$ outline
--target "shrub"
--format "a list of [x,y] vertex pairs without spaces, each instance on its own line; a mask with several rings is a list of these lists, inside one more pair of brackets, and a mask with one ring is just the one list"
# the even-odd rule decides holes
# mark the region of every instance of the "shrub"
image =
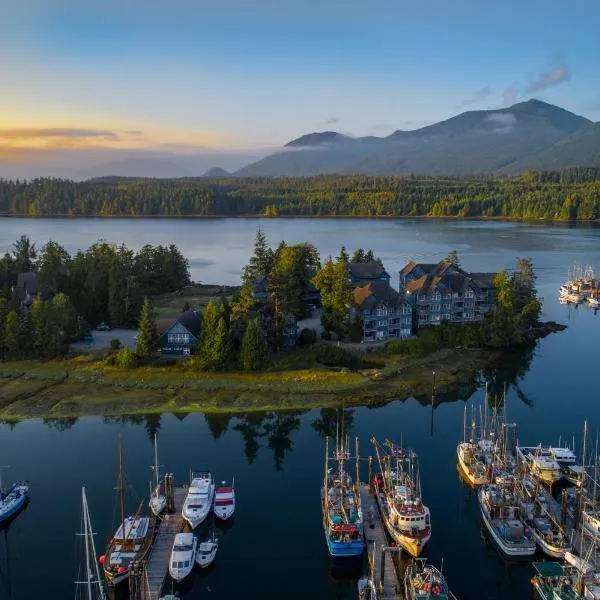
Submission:
[[322,340],[327,340],[327,341],[332,339],[332,335],[331,334],[328,330],[324,330],[321,335]]
[[323,342],[313,345],[313,351],[315,359],[322,364],[332,366],[339,366],[354,367],[361,363],[357,356],[343,348],[344,347],[323,343]]
[[313,345],[316,342],[317,338],[315,331],[307,328],[303,328],[300,332],[297,342],[298,346],[304,347]]
[[111,349],[116,351],[120,349],[121,347],[121,343],[119,339],[115,338],[110,341],[110,347]]
[[386,353],[391,354],[397,354],[417,356],[423,356],[425,353],[425,348],[420,339],[415,340],[390,341],[385,344]]
[[117,352],[115,360],[117,366],[122,369],[132,369],[136,367],[138,360],[136,354],[129,347],[124,347]]

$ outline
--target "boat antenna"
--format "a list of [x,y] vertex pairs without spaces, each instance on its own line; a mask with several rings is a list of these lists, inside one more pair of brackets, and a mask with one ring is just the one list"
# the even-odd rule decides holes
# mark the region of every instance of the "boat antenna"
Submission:
[[467,408],[467,404],[466,402],[464,407],[463,424],[463,442],[466,442],[466,426]]
[[123,529],[122,532],[123,537],[125,538],[125,526],[124,503],[124,491],[125,487],[123,465],[123,453],[122,438],[119,434],[119,445],[118,443],[119,451],[119,482],[118,486],[120,501],[121,523]]

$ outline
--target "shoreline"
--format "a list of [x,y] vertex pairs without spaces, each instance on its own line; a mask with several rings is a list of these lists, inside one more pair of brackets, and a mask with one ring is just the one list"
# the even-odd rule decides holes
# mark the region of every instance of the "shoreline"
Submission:
[[127,372],[104,366],[102,362],[76,359],[49,362],[27,361],[0,364],[0,421],[11,422],[33,418],[54,419],[75,418],[87,416],[129,416],[145,414],[205,412],[210,413],[243,413],[259,411],[299,410],[344,406],[375,406],[413,397],[423,404],[431,404],[432,372],[436,371],[436,398],[455,393],[463,396],[465,388],[474,391],[479,387],[478,375],[481,370],[498,364],[506,353],[502,351],[474,349],[448,349],[437,351],[423,358],[404,360],[383,368],[354,371],[322,368],[274,372],[246,373],[190,373],[174,367],[141,367]]

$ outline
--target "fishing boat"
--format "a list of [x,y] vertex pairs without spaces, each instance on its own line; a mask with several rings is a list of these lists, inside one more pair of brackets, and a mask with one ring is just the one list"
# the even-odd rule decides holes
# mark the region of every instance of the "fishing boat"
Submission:
[[415,559],[407,567],[404,578],[404,596],[406,600],[428,600],[436,598],[441,600],[454,599],[454,595],[450,591],[447,582],[441,571],[432,565],[428,564],[426,559]]
[[600,306],[600,295],[595,294],[597,295],[589,296],[586,299],[586,300],[588,304],[595,308],[599,308]]
[[506,485],[490,484],[479,489],[478,498],[482,520],[493,541],[503,554],[509,557],[524,557],[531,556],[535,553],[536,545],[532,538],[531,530],[523,522],[518,504],[511,487]]
[[105,554],[100,557],[100,563],[103,567],[105,579],[110,585],[115,586],[129,579],[129,569],[133,562],[144,560],[148,554],[152,544],[154,531],[151,525],[149,517],[141,517],[140,513],[143,503],[140,504],[134,516],[125,516],[124,505],[125,480],[124,476],[122,444],[119,440],[119,476],[118,487],[120,503],[120,525],[108,544]]
[[199,544],[196,556],[196,562],[201,568],[205,568],[211,565],[215,558],[218,548],[218,539],[215,537],[213,532],[212,536],[207,540]]
[[[340,440],[336,439],[336,447],[333,457],[329,457],[329,438],[326,438],[324,479],[321,494],[323,521],[323,528],[330,555],[334,557],[349,557],[362,555],[364,549],[363,536],[363,520],[360,497],[350,475],[345,468],[346,463],[351,459],[347,441],[343,439],[343,432]],[[358,440],[356,438],[356,477],[358,482]],[[335,465],[329,468],[330,461]]]
[[184,502],[182,513],[183,518],[187,521],[193,530],[204,521],[209,513],[213,505],[215,489],[213,478],[210,472],[191,472],[191,480],[187,496]]
[[18,513],[25,504],[29,497],[29,481],[15,481],[7,490],[3,490],[0,469],[0,525]]
[[223,520],[226,520],[233,516],[235,509],[235,494],[234,479],[230,486],[224,481],[222,481],[220,486],[217,487],[215,491],[214,501],[214,505],[213,509],[215,516]]
[[81,513],[82,527],[79,535],[83,538],[83,563],[80,567],[79,576],[79,580],[75,582],[79,589],[84,589],[85,591],[76,595],[76,597],[86,598],[89,600],[106,600],[106,596],[101,575],[99,566],[96,560],[96,552],[93,529],[91,523],[85,488],[81,488]]
[[582,465],[565,465],[561,467],[562,478],[577,487],[581,487],[584,483],[585,471]]
[[178,533],[175,537],[170,557],[169,566],[169,574],[174,581],[179,582],[189,575],[193,568],[197,549],[197,539],[193,533]]
[[533,565],[537,573],[531,580],[532,585],[542,600],[585,600],[585,597],[576,590],[576,586],[579,576],[578,570],[573,567],[555,562],[545,561],[547,562],[534,562]]
[[457,449],[458,465],[465,479],[473,486],[479,486],[489,482],[488,471],[486,461],[486,454],[485,449],[488,445],[482,446],[479,442],[488,440],[476,440],[476,425],[474,417],[471,419],[470,436],[467,441],[466,414],[466,404],[464,411],[463,434],[463,442],[458,444]]
[[552,486],[562,478],[561,468],[548,448],[544,448],[540,445],[535,447],[517,446],[516,449],[517,456],[523,465],[526,467],[533,478],[538,479],[547,485]]
[[166,509],[167,503],[166,495],[164,493],[164,486],[160,479],[157,452],[157,438],[155,434],[154,439],[154,464],[152,468],[154,477],[154,486],[150,496],[149,505],[151,512],[156,516],[158,516]]
[[405,450],[386,440],[385,448],[372,438],[380,469],[374,480],[375,496],[387,531],[396,544],[401,545],[412,557],[418,557],[431,536],[430,510],[422,502],[420,481],[417,456],[414,452]]
[[569,448],[565,446],[566,447],[549,447],[548,451],[551,457],[560,465],[575,465],[577,458],[573,451]]
[[529,529],[534,540],[542,552],[551,557],[559,559],[564,558],[565,554],[572,549],[568,539],[563,530],[552,517],[544,503],[537,498],[532,502],[521,502],[521,509],[524,523]]

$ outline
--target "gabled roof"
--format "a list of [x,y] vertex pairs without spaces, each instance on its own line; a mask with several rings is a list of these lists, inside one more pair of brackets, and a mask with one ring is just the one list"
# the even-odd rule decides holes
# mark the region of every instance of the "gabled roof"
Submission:
[[351,277],[356,280],[371,280],[379,277],[384,273],[389,279],[389,275],[384,268],[376,259],[371,261],[365,262],[350,261],[349,265],[349,269]]
[[163,335],[165,333],[170,329],[177,323],[177,319],[172,317],[163,317],[156,319],[155,324],[156,330],[159,336]]
[[482,288],[494,288],[494,280],[498,273],[471,273],[470,275],[472,279],[476,281]]
[[386,282],[379,282],[373,281],[363,286],[357,287],[353,290],[353,296],[354,304],[360,308],[368,304],[369,308],[373,308],[383,304],[392,308],[398,308],[405,302],[401,295]]
[[181,314],[177,320],[191,333],[196,336],[200,330],[201,324],[201,320],[197,313],[197,310],[189,309]]

